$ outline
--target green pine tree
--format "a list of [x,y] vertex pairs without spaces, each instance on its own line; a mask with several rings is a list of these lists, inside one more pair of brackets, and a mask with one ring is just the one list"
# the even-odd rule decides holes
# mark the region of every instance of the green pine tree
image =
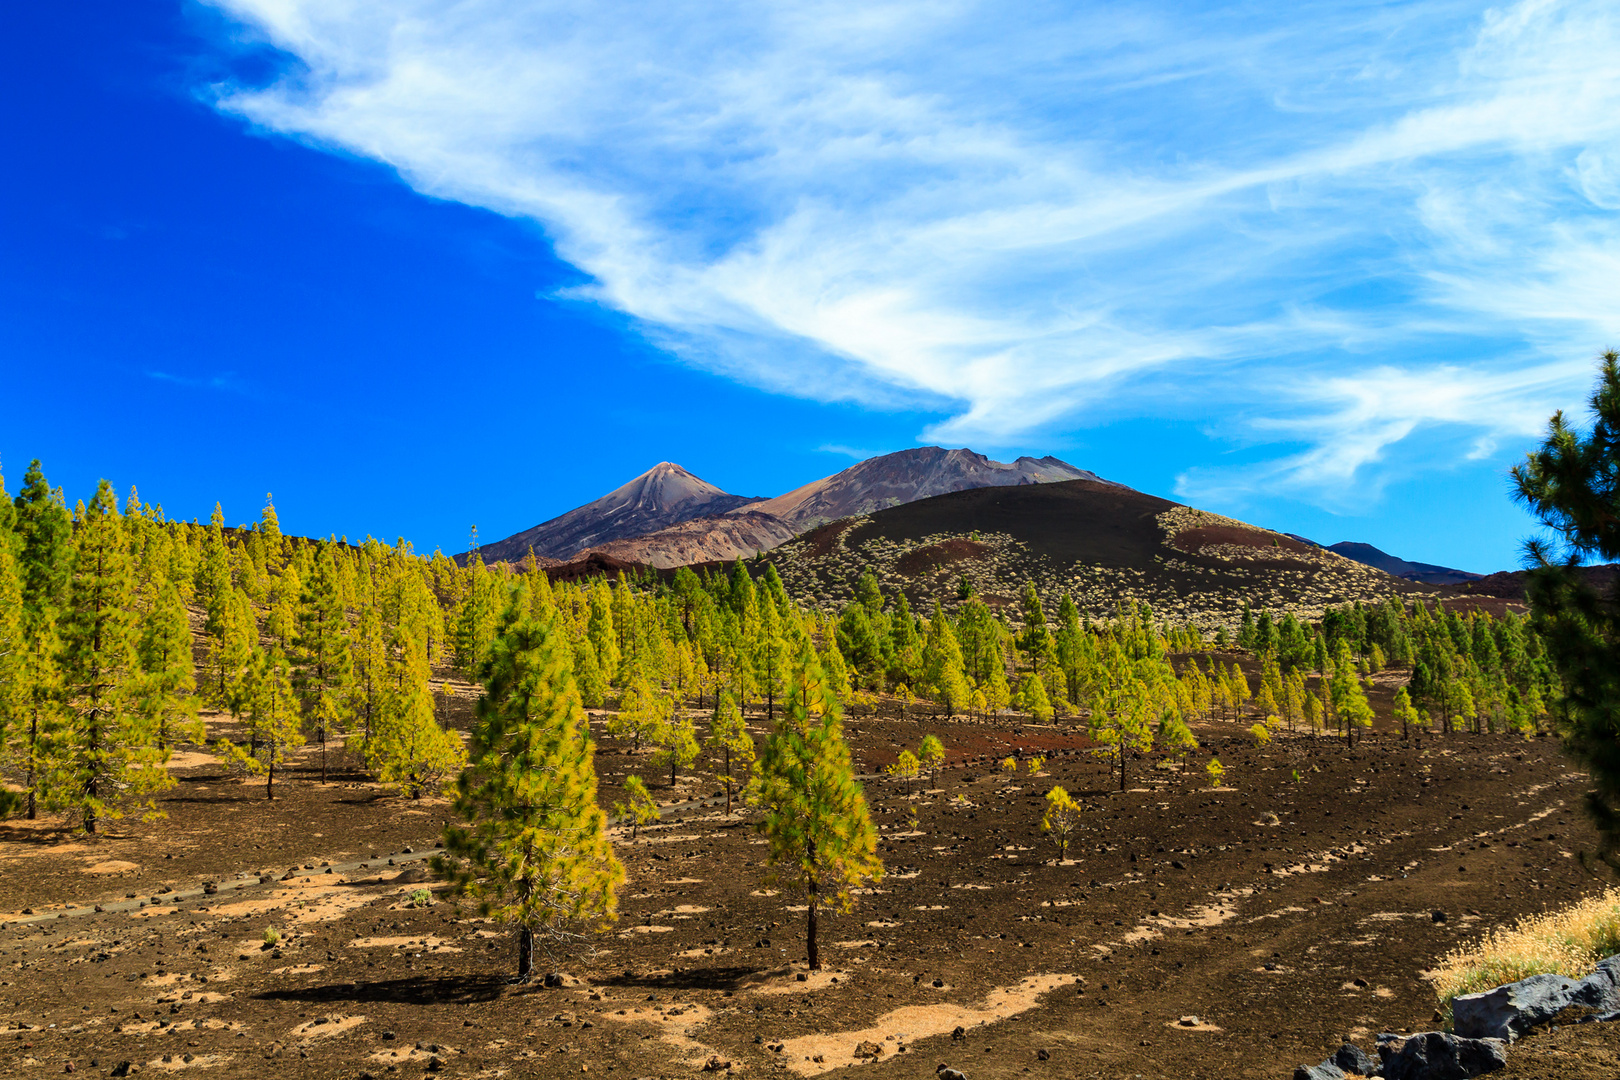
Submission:
[[279,648],[272,645],[268,652],[255,648],[246,672],[241,681],[244,719],[249,738],[244,746],[223,738],[216,743],[216,753],[224,760],[254,775],[266,777],[266,798],[273,801],[276,770],[285,766],[292,750],[306,743],[298,700],[293,686],[291,665]]
[[19,727],[19,749],[16,753],[29,820],[35,819],[49,780],[48,748],[66,721],[63,705],[58,621],[67,602],[73,561],[72,520],[59,489],[51,489],[37,459],[30,463],[23,485],[13,503],[13,521],[21,602],[20,621],[23,647],[28,657],[23,668],[25,683],[19,690],[26,713]]
[[385,696],[374,735],[365,741],[363,753],[381,782],[416,800],[429,793],[437,795],[447,790],[466,763],[467,751],[458,734],[439,725],[425,644],[404,637],[398,650],[398,669]]
[[813,648],[804,642],[791,672],[790,693],[782,715],[766,742],[761,764],[761,803],[766,813],[761,827],[768,842],[767,863],[774,879],[790,883],[807,900],[807,955],[810,968],[819,970],[818,917],[823,905],[848,912],[854,901],[852,890],[865,881],[880,879],[884,870],[876,852],[876,834],[843,737],[839,702],[828,686]]
[[571,646],[552,620],[542,621],[510,611],[477,674],[486,689],[478,702],[470,765],[461,773],[453,810],[466,823],[445,829],[446,857],[434,859],[435,871],[451,880],[457,893],[479,899],[484,915],[519,927],[518,978],[532,978],[535,935],[561,938],[571,925],[606,926],[616,917],[616,894],[625,874],[608,841],[606,816],[598,806],[592,744],[571,668]]
[[349,689],[355,674],[350,642],[348,619],[340,593],[338,572],[329,546],[323,542],[316,553],[307,580],[303,582],[298,605],[296,686],[300,694],[304,713],[321,752],[321,783],[328,781],[327,743],[330,736],[346,729],[351,715]]
[[111,485],[103,479],[91,503],[77,514],[76,550],[67,606],[61,618],[61,663],[67,720],[57,739],[54,766],[57,801],[78,818],[86,832],[95,833],[103,819],[123,817],[125,803],[145,807],[148,818],[159,816],[151,796],[175,783],[163,765],[166,759],[135,705],[138,679],[136,626],[131,610],[133,584],[125,531]]
[[158,750],[167,750],[179,739],[201,744],[205,737],[204,724],[197,716],[196,686],[189,618],[178,587],[171,581],[163,583],[152,610],[142,622],[137,653],[141,672],[135,688],[137,709],[147,729],[155,736]]
[[1602,837],[1601,858],[1620,869],[1620,615],[1611,590],[1601,590],[1580,572],[1583,563],[1620,561],[1620,515],[1614,477],[1620,472],[1620,354],[1611,349],[1602,356],[1597,385],[1589,401],[1593,418],[1590,431],[1583,436],[1560,411],[1551,418],[1546,439],[1513,472],[1517,498],[1560,542],[1535,539],[1524,545],[1531,567],[1526,584],[1535,629],[1545,643],[1546,659],[1561,681],[1564,745],[1590,772],[1594,785],[1586,806]]
[[748,731],[741,712],[728,694],[717,694],[706,745],[720,758],[716,778],[724,784],[727,816],[732,812],[734,791],[753,789],[755,780],[754,765],[757,756],[753,737]]

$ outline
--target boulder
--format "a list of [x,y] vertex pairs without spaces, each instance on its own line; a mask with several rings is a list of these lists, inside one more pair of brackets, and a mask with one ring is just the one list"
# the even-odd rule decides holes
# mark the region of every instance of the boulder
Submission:
[[[1465,1039],[1500,1039],[1511,1041],[1524,1034],[1537,1024],[1547,1022],[1572,1003],[1574,991],[1583,984],[1559,975],[1544,974],[1532,976],[1482,993],[1457,996],[1452,1003],[1453,1030]],[[1595,986],[1588,991],[1595,996],[1601,990]]]
[[1436,1031],[1404,1036],[1386,1034],[1379,1037],[1378,1048],[1382,1063],[1381,1075],[1387,1080],[1466,1080],[1502,1069],[1506,1066],[1505,1041],[1493,1038],[1481,1039],[1464,1038]]
[[1341,1080],[1348,1076],[1378,1076],[1381,1067],[1380,1062],[1353,1044],[1345,1043],[1335,1054],[1314,1066],[1300,1066],[1295,1071],[1293,1080]]
[[1601,961],[1594,972],[1579,982],[1571,992],[1571,1004],[1583,1006],[1604,1013],[1620,1010],[1620,956],[1614,956]]
[[1329,1059],[1315,1066],[1298,1066],[1293,1075],[1293,1080],[1344,1080],[1346,1074]]
[[1377,1076],[1381,1068],[1380,1061],[1353,1044],[1345,1043],[1328,1061],[1348,1075],[1371,1077]]

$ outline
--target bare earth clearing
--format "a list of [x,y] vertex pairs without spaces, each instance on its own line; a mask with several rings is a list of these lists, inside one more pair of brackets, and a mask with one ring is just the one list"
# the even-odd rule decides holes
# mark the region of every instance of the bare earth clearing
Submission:
[[[617,846],[629,874],[615,931],[550,961],[563,986],[513,986],[514,937],[450,902],[410,907],[411,878],[443,826],[445,803],[399,799],[338,766],[323,787],[313,747],[270,803],[261,784],[232,780],[202,751],[177,756],[165,823],[119,823],[110,837],[78,838],[45,822],[0,825],[0,1075],[109,1074],[124,1061],[151,1075],[338,1077],[695,1076],[714,1057],[735,1075],[929,1077],[942,1061],[978,1080],[996,1077],[1285,1077],[1352,1037],[1370,1049],[1372,1033],[1433,1028],[1434,996],[1422,972],[1487,925],[1568,902],[1605,884],[1577,858],[1594,843],[1579,804],[1587,785],[1550,739],[1457,735],[1403,741],[1385,726],[1353,752],[1334,739],[1280,736],[1266,749],[1251,748],[1231,723],[1194,727],[1206,747],[1179,761],[1156,754],[1135,760],[1123,794],[1075,727],[901,718],[889,714],[847,718],[854,759],[873,772],[932,731],[950,748],[950,767],[915,794],[883,779],[866,782],[889,874],[851,914],[823,921],[827,971],[804,972],[802,910],[762,880],[763,845],[745,818],[700,801]],[[1620,1030],[1597,1024],[1535,1036],[1514,1048],[1505,1078],[1613,1078],[1620,1069]],[[671,792],[658,768],[602,738],[597,761],[608,806],[625,772],[640,771],[662,803],[704,800],[718,789],[700,772]],[[1065,866],[1039,832],[1042,796],[1054,782],[1081,796],[1088,812]],[[1050,755],[1043,776],[1006,779],[996,763],[1016,747]],[[1203,769],[1213,749],[1227,768],[1225,790],[1209,791]],[[470,694],[463,686],[455,722],[470,724]],[[278,947],[263,947],[267,926],[281,931]]]

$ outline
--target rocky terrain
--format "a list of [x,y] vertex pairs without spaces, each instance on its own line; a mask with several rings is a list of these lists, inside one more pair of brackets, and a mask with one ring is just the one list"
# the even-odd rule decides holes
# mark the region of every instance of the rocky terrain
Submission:
[[[1455,735],[1403,741],[1385,718],[1394,675],[1379,676],[1377,728],[1361,746],[1283,732],[1255,748],[1233,722],[1194,725],[1202,748],[1180,758],[1155,752],[1135,759],[1123,793],[1073,725],[951,721],[886,701],[847,718],[847,731],[880,832],[887,872],[851,913],[824,920],[825,971],[804,969],[802,902],[767,880],[749,815],[725,816],[701,767],[672,788],[653,782],[665,820],[614,842],[629,871],[616,928],[603,938],[557,944],[545,962],[551,984],[511,985],[516,949],[511,931],[451,902],[420,870],[442,827],[445,804],[392,797],[353,773],[319,785],[311,749],[272,803],[259,783],[234,780],[200,747],[176,755],[178,786],[159,801],[169,819],[87,838],[16,820],[0,825],[1,1072],[8,1076],[172,1074],[212,1077],[652,1077],[738,1076],[923,1078],[945,1063],[975,1080],[1018,1077],[1283,1078],[1341,1046],[1435,1027],[1430,971],[1446,951],[1517,915],[1565,903],[1606,883],[1581,863],[1594,841],[1579,807],[1586,785],[1547,738]],[[1616,1074],[1617,1025],[1539,1029],[1515,1046],[1501,1077],[1610,1080]],[[1077,794],[1085,813],[1066,863],[1039,829],[1042,794],[1055,783]],[[914,788],[880,778],[879,769],[931,732],[948,747],[947,768]],[[660,774],[598,729],[602,800],[611,803],[627,773]],[[458,683],[448,707],[458,726],[470,723],[471,689]],[[1222,787],[1210,789],[1203,769],[1213,755],[1228,769]],[[1008,754],[1025,763],[1010,777],[997,766]]]

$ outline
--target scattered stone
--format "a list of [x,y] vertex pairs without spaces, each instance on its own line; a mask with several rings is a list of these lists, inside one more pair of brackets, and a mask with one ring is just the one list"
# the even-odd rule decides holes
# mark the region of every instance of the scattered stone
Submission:
[[1380,1061],[1353,1044],[1345,1043],[1328,1061],[1347,1074],[1369,1077],[1377,1076],[1381,1068]]
[[209,881],[204,883],[202,892],[206,895],[215,895],[219,892],[217,882]]
[[138,1071],[138,1067],[131,1061],[126,1060],[118,1063],[113,1067],[110,1073],[111,1077],[127,1077]]
[[1197,1027],[1201,1023],[1200,1018],[1196,1015],[1185,1015],[1178,1018],[1178,1025],[1185,1027]]
[[732,1063],[728,1061],[724,1061],[717,1055],[712,1055],[705,1063],[702,1067],[702,1071],[707,1072],[729,1071],[732,1067]]
[[563,978],[561,974],[553,972],[545,975],[543,981],[544,988],[562,988],[564,984]]
[[1533,976],[1477,994],[1459,995],[1452,1002],[1453,1030],[1465,1039],[1499,1039],[1511,1042],[1538,1024],[1548,1021],[1572,1003],[1574,990],[1582,984],[1563,976],[1544,974]]
[[968,1080],[965,1074],[953,1068],[949,1068],[945,1064],[941,1063],[936,1068],[936,1080]]
[[808,977],[807,973],[801,972],[796,974],[796,981],[803,982],[807,981]]
[[861,1059],[872,1059],[881,1056],[884,1051],[882,1046],[869,1040],[858,1043],[854,1050],[854,1057]]
[[953,1041],[961,1041],[965,1039],[965,1028],[961,1026],[958,1026],[953,1029],[952,1036]]
[[1049,1050],[1042,1048],[1036,1051],[1037,1060],[1044,1062],[1050,1060],[1051,1054]]
[[1437,909],[1431,912],[1431,919],[1433,923],[1439,924],[1447,922],[1447,916],[1445,912]]
[[1293,1075],[1293,1080],[1344,1080],[1345,1073],[1328,1059],[1315,1066],[1298,1066]]
[[401,871],[393,880],[394,884],[415,884],[424,883],[430,880],[431,876],[426,868],[419,866],[414,866]]
[[942,979],[936,979],[932,981],[932,986],[935,988],[943,988],[945,984]]
[[1472,1039],[1435,1031],[1406,1036],[1385,1034],[1379,1036],[1378,1049],[1382,1062],[1381,1076],[1388,1080],[1465,1080],[1504,1068],[1506,1064],[1505,1043],[1499,1039]]

